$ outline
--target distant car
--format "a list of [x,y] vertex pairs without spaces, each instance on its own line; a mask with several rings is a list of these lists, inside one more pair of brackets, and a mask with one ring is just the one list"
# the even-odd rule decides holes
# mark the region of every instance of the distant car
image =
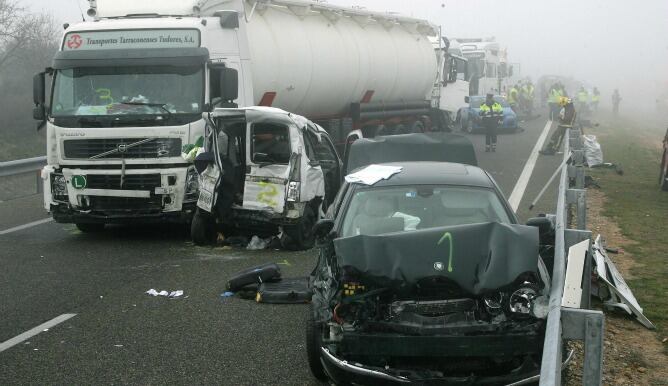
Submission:
[[[351,147],[350,165],[354,171],[368,171],[369,162],[376,166],[401,167],[401,171],[372,185],[344,182],[326,215],[314,228],[318,241],[318,261],[311,278],[313,294],[306,331],[307,357],[312,374],[321,381],[330,378],[337,384],[506,384],[537,380],[540,367],[549,292],[549,272],[539,253],[539,232],[533,227],[519,225],[514,213],[490,175],[478,167],[464,163],[407,160],[415,148],[422,148],[427,139],[414,135],[392,140],[404,142],[403,151],[393,152],[400,162],[375,163],[377,159],[386,160],[389,155],[382,140]],[[471,160],[472,145],[466,150],[460,135],[440,139],[449,150],[460,149],[462,161]]]
[[[468,106],[460,109],[457,115],[461,131],[472,133],[478,131],[483,131],[482,120],[480,116],[480,107],[485,101],[485,96],[472,96],[468,98]],[[499,127],[499,131],[505,131],[512,132],[519,129],[517,115],[511,108],[505,97],[498,95],[493,98],[503,107],[503,119],[502,123]]]

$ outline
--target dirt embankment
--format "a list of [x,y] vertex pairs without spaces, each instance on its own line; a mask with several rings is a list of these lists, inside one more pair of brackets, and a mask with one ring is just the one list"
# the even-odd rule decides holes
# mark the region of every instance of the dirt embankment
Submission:
[[[668,385],[668,357],[664,353],[664,345],[668,345],[668,339],[664,337],[657,337],[656,332],[648,330],[628,315],[620,313],[606,311],[605,318],[604,353],[604,385],[634,386],[639,385]],[[631,269],[637,264],[631,254],[623,248],[637,242],[624,237],[621,231],[616,223],[602,214],[603,207],[606,202],[605,196],[601,191],[590,188],[587,192],[588,210],[588,227],[593,233],[594,238],[600,233],[605,238],[607,246],[619,249],[619,254],[608,254],[626,280],[632,278]],[[569,367],[566,384],[570,386],[582,385],[582,342],[571,342],[576,351],[576,357]]]

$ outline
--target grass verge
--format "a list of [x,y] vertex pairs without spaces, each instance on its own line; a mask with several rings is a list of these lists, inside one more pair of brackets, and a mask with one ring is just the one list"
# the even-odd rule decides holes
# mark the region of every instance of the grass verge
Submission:
[[[608,121],[602,120],[598,128],[587,130],[587,134],[595,134],[601,144],[605,161],[623,165],[624,172],[621,176],[609,169],[592,169],[588,172],[596,181],[607,198],[607,204],[603,214],[613,219],[620,226],[623,235],[635,242],[623,246],[635,259],[632,275],[627,281],[644,310],[645,315],[658,327],[660,336],[668,335],[668,192],[661,191],[658,184],[662,141],[666,129],[654,124],[642,124],[637,120],[617,119]],[[664,352],[668,353],[668,345],[664,345]]]

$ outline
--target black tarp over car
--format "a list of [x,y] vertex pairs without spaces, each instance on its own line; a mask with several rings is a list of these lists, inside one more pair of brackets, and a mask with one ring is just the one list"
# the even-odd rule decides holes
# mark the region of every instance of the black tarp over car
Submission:
[[512,224],[490,223],[478,223],[372,236],[362,235],[336,239],[334,243],[338,264],[344,271],[364,283],[379,288],[391,288],[399,292],[409,292],[423,280],[438,278],[449,279],[469,294],[478,295],[513,285],[524,273],[538,277],[538,233],[535,227]]
[[454,162],[477,166],[477,160],[474,147],[468,138],[460,135],[445,133],[417,133],[400,135],[384,136],[372,138],[363,138],[355,141],[347,152],[344,162],[344,176],[356,169],[373,164],[392,162],[413,161]]

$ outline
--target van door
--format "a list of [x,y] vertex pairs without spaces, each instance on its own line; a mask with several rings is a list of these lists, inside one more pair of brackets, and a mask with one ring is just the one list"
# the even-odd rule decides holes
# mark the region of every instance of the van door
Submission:
[[320,165],[324,176],[325,193],[325,197],[323,201],[323,209],[325,211],[337,193],[341,182],[341,166],[339,158],[329,137],[324,133],[319,136],[315,134],[316,130],[306,130],[307,150],[312,149],[308,155],[309,157]]

